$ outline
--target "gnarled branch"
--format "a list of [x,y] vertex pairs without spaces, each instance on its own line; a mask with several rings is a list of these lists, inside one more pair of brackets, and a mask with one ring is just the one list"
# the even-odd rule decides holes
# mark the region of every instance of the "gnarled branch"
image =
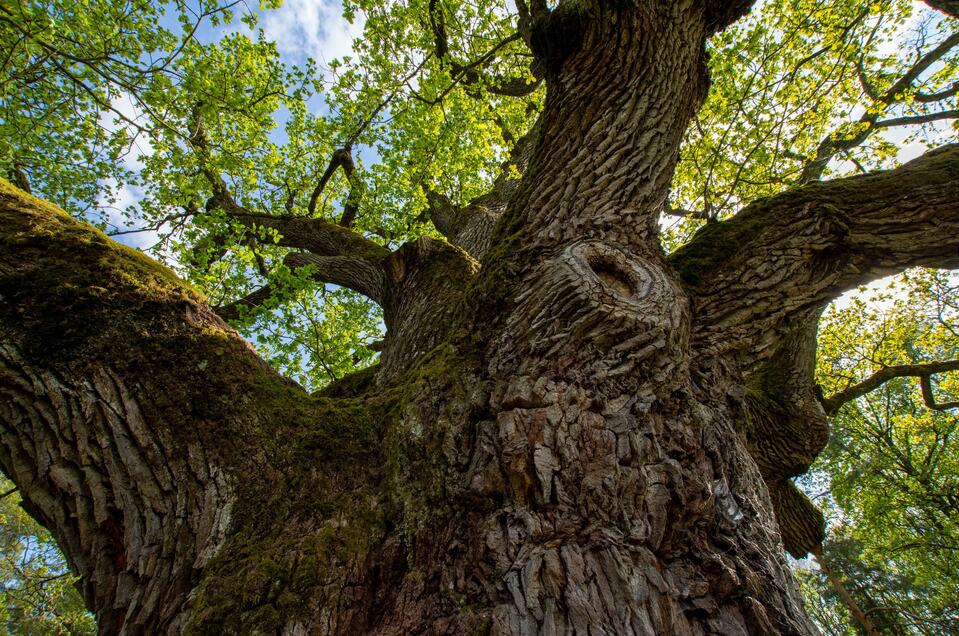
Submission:
[[959,408],[959,401],[940,403],[936,402],[931,383],[931,375],[920,375],[920,383],[922,395],[925,403],[928,408],[935,410],[946,410]]
[[375,264],[390,254],[389,250],[353,231],[323,218],[313,218],[282,216],[275,216],[251,211],[238,205],[229,196],[219,195],[214,198],[213,204],[221,208],[231,217],[250,229],[267,228],[276,231],[279,235],[277,245],[309,251],[319,256],[331,256],[354,257]]
[[959,145],[948,145],[932,151],[896,169],[806,185],[774,197],[754,202],[730,220],[703,227],[689,243],[671,256],[671,261],[680,273],[694,303],[698,347],[745,351],[759,358],[770,355],[790,317],[824,305],[850,288],[913,266],[959,268]]
[[320,196],[324,190],[332,176],[338,168],[342,168],[348,180],[352,180],[355,167],[350,146],[337,149],[333,154],[329,164],[312,191],[308,205],[308,212],[311,217],[315,215],[315,210]]
[[959,370],[959,360],[950,360],[911,364],[904,364],[887,366],[877,371],[861,382],[854,384],[831,396],[822,400],[823,407],[828,415],[833,416],[842,405],[861,397],[876,389],[889,380],[899,377],[919,377],[924,400],[927,407],[937,410],[942,410],[959,406],[959,402],[952,402],[938,405],[933,397],[930,378],[932,374],[941,373],[947,371]]
[[[252,212],[238,204],[221,176],[207,166],[210,152],[201,114],[201,103],[194,108],[191,136],[189,140],[201,161],[202,172],[212,187],[213,195],[207,202],[207,208],[218,208],[247,227],[254,229],[260,227],[273,229],[280,233],[279,245],[307,250],[321,256],[356,256],[378,263],[390,253],[387,249],[348,229],[356,215],[357,199],[360,189],[355,181],[353,160],[350,150],[354,139],[335,152],[327,169],[312,193],[309,208],[311,214],[315,209],[316,202],[326,184],[337,168],[342,167],[351,183],[351,191],[340,226],[322,218],[279,216]],[[385,106],[387,102],[383,102],[378,108]]]

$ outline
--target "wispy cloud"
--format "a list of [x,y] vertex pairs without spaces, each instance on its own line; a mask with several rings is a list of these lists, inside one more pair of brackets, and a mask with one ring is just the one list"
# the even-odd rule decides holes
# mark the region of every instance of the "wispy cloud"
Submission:
[[322,67],[326,68],[331,60],[352,54],[354,40],[362,35],[365,22],[364,16],[358,12],[352,25],[342,15],[341,3],[321,0],[286,0],[280,9],[263,13],[260,23],[268,39],[275,41],[281,54],[295,60],[311,57]]
[[106,130],[114,132],[125,128],[131,143],[129,150],[122,159],[125,168],[137,172],[143,168],[142,158],[152,155],[154,150],[149,134],[137,130],[137,126],[147,126],[151,123],[145,113],[141,112],[136,103],[129,93],[124,92],[111,100],[112,111],[104,111],[100,117],[100,125]]

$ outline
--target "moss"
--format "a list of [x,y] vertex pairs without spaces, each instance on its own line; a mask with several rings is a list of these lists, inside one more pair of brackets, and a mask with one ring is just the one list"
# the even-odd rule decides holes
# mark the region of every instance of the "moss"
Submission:
[[133,329],[132,319],[145,317],[156,305],[180,302],[199,304],[204,301],[201,295],[179,282],[172,271],[137,251],[113,242],[100,231],[74,220],[54,206],[23,192],[0,179],[0,214],[3,243],[8,246],[0,255],[0,291],[6,302],[6,314],[19,321],[31,332],[31,338],[25,343],[30,352],[56,358],[66,351],[78,356],[86,343],[92,348],[108,344],[103,338],[114,337],[121,327]]
[[355,397],[364,393],[373,388],[376,376],[379,371],[379,365],[377,364],[365,368],[350,374],[330,384],[319,391],[315,395],[321,397],[335,398],[346,397]]
[[733,256],[764,228],[775,215],[775,206],[769,201],[764,201],[757,205],[752,206],[731,219],[716,223],[709,223],[700,228],[688,243],[670,255],[669,260],[685,285],[695,288],[702,284],[708,275],[715,272],[720,266],[728,264]]
[[3,239],[19,246],[29,246],[37,239],[43,240],[56,239],[55,244],[61,245],[63,250],[93,246],[103,250],[99,257],[104,267],[132,284],[156,290],[155,282],[161,287],[172,286],[188,291],[196,300],[203,300],[202,295],[186,283],[180,280],[173,271],[139,251],[116,242],[94,227],[77,221],[55,205],[26,193],[0,177],[0,213],[4,220]]
[[302,402],[294,401],[288,416],[301,424],[296,427],[282,427],[275,438],[263,440],[272,465],[241,489],[234,519],[235,531],[205,572],[189,632],[194,634],[274,632],[292,619],[314,617],[325,604],[339,602],[338,593],[357,564],[372,559],[382,562],[380,551],[388,532],[411,537],[446,512],[452,514],[443,452],[450,433],[447,409],[466,400],[468,386],[458,380],[469,363],[451,345],[445,344],[426,354],[417,366],[393,384],[348,398],[313,397],[304,414]]
[[[296,616],[313,616],[335,598],[355,566],[380,550],[388,533],[416,534],[423,525],[436,522],[437,509],[452,514],[448,465],[454,421],[464,421],[471,386],[465,378],[475,362],[447,343],[436,348],[400,379],[385,387],[373,388],[373,368],[313,397],[266,366],[203,302],[203,298],[177,280],[170,270],[73,220],[54,207],[0,184],[0,213],[6,249],[0,248],[0,324],[11,327],[31,362],[42,368],[62,368],[79,377],[107,366],[120,377],[136,379],[127,385],[169,458],[184,457],[198,444],[225,474],[234,488],[235,501],[229,538],[202,571],[189,631],[196,634],[273,633]],[[451,253],[448,266],[462,268],[464,259]]]
[[493,625],[491,617],[486,617],[483,621],[478,628],[474,632],[473,636],[489,636],[492,632],[492,625]]

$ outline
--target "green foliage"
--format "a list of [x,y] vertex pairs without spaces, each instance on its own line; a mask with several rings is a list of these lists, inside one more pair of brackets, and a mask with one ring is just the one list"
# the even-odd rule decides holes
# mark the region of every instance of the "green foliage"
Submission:
[[[235,325],[274,363],[314,389],[375,357],[366,345],[380,338],[383,320],[373,305],[348,290],[318,289],[309,277],[292,275],[282,263],[290,250],[239,226],[207,203],[221,178],[238,204],[258,213],[339,219],[348,200],[359,205],[354,229],[389,248],[434,230],[425,223],[425,188],[436,189],[462,204],[486,190],[515,139],[528,129],[542,98],[541,90],[520,98],[503,96],[504,88],[533,82],[526,48],[515,34],[515,16],[498,0],[440,3],[434,11],[421,1],[405,3],[347,2],[344,15],[365,21],[364,37],[355,42],[353,55],[331,61],[323,74],[311,59],[296,67],[281,59],[276,44],[267,40],[255,14],[244,15],[238,25],[229,6],[210,0],[174,4],[104,2],[2,6],[0,36],[10,55],[0,97],[0,169],[25,176],[37,194],[116,233],[146,228],[155,232],[154,255],[179,265],[178,272],[219,305],[233,301],[266,284],[282,292],[270,302],[254,309]],[[336,148],[352,148],[356,171],[349,179],[338,169],[311,207],[312,195]],[[443,23],[442,51],[425,15]],[[117,210],[133,193],[140,194],[135,206]],[[289,335],[302,329],[336,338]]]
[[[851,0],[783,0],[763,3],[748,18],[716,36],[709,46],[712,87],[706,102],[688,130],[673,185],[670,207],[698,212],[697,216],[668,217],[663,239],[669,250],[681,244],[707,219],[725,219],[755,199],[779,193],[802,181],[804,168],[824,152],[828,162],[823,176],[832,177],[894,166],[902,148],[913,143],[931,147],[950,140],[949,127],[956,128],[948,118],[905,127],[886,124],[900,118],[936,113],[955,108],[955,97],[929,101],[924,99],[959,80],[959,52],[947,52],[905,89],[886,96],[895,83],[957,29],[955,22],[907,0],[886,0],[864,3]],[[874,123],[863,123],[866,117],[875,117]],[[853,144],[863,132],[869,134]]]
[[[506,0],[345,1],[344,16],[365,26],[351,53],[321,68],[311,59],[292,65],[262,31],[257,14],[234,15],[232,6],[212,0],[170,3],[106,0],[23,2],[0,0],[0,47],[5,53],[0,84],[0,171],[27,180],[36,193],[114,233],[148,230],[154,252],[218,306],[230,303],[267,284],[275,292],[268,301],[244,312],[234,324],[274,366],[312,390],[376,360],[370,344],[382,337],[383,317],[378,307],[353,291],[316,283],[308,268],[290,271],[278,235],[250,230],[210,203],[220,182],[238,204],[258,214],[342,220],[347,203],[358,206],[353,230],[389,249],[434,230],[425,219],[426,189],[434,189],[460,205],[485,192],[516,139],[528,130],[542,106],[543,90],[532,73],[530,52],[515,34],[517,17]],[[818,160],[826,177],[892,166],[903,146],[941,144],[956,125],[942,114],[956,108],[957,50],[939,56],[899,91],[897,82],[957,29],[956,23],[906,0],[780,0],[760,3],[752,15],[710,42],[712,90],[687,137],[672,188],[671,206],[697,212],[665,224],[663,243],[673,250],[707,220],[727,218],[755,199],[781,192],[807,178]],[[904,377],[845,407],[834,420],[834,436],[815,471],[830,487],[824,500],[832,517],[830,553],[840,569],[907,620],[909,630],[936,629],[956,614],[957,481],[956,412],[926,409],[916,380]],[[820,381],[828,395],[888,364],[957,357],[956,290],[949,276],[918,271],[874,304],[859,299],[826,315],[821,338]],[[828,633],[849,633],[848,618],[813,570],[802,572],[803,586],[819,595],[813,610]],[[355,171],[336,170],[311,206],[312,196],[336,149],[351,148]],[[959,397],[959,373],[937,375],[933,391],[942,402]],[[906,128],[887,122],[918,116],[929,120]],[[36,552],[5,542],[5,555]],[[262,9],[277,9],[279,0],[268,0]]]
[[19,506],[20,499],[11,481],[0,475],[0,584],[0,623],[7,634],[35,635],[96,634],[96,626],[92,615],[86,611],[79,593],[74,584],[76,579],[69,571],[50,534]]
[[[878,389],[844,406],[832,421],[831,441],[812,469],[828,483],[827,495],[821,499],[831,520],[826,547],[827,557],[858,591],[860,605],[878,607],[872,620],[899,626],[892,633],[952,633],[959,628],[959,571],[956,567],[959,544],[959,420],[956,409],[932,410],[925,404],[917,377],[902,377],[887,382]],[[821,322],[819,380],[829,396],[888,366],[959,358],[959,285],[949,272],[917,270],[895,280],[890,286],[853,299],[844,307],[832,307]],[[938,403],[959,399],[959,372],[945,372],[932,377],[933,395]]]

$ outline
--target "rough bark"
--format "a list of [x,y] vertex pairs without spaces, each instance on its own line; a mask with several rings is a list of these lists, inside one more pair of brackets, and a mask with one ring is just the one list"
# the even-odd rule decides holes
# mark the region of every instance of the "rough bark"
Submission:
[[[434,197],[434,223],[458,246],[424,237],[390,253],[354,232],[326,221],[273,217],[242,210],[222,191],[216,203],[247,226],[277,229],[282,245],[301,250],[324,281],[334,276],[382,303],[388,330],[379,365],[311,396],[276,375],[190,291],[159,266],[6,185],[0,199],[0,465],[20,485],[29,508],[61,541],[105,633],[466,634],[812,634],[782,550],[803,554],[821,541],[822,517],[788,480],[805,469],[825,440],[825,415],[812,379],[816,320],[824,302],[859,283],[912,264],[957,264],[956,148],[946,148],[892,172],[809,186],[751,206],[729,222],[711,225],[684,250],[667,260],[655,235],[685,126],[706,93],[704,38],[747,11],[751,3],[681,0],[675,2],[534,4],[520,25],[543,71],[548,95],[521,180],[494,187],[495,204],[449,211]],[[484,231],[462,233],[474,218]]]
[[874,279],[899,272],[911,266],[959,267],[959,163],[959,145],[946,145],[896,169],[808,185],[771,198],[755,202],[728,221],[708,225],[671,257],[671,263],[681,273],[685,286],[696,296],[697,348],[741,352],[757,361],[768,357],[777,346],[792,317],[821,307],[843,292]]
[[[204,572],[229,538],[255,522],[277,488],[288,488],[283,502],[291,506],[312,493],[294,494],[287,472],[306,448],[321,466],[313,469],[315,483],[329,482],[323,495],[313,495],[317,509],[337,497],[337,461],[351,464],[354,487],[363,477],[363,457],[376,453],[375,434],[334,416],[328,400],[310,398],[299,387],[275,374],[208,308],[201,297],[178,282],[172,272],[67,217],[63,213],[4,184],[0,196],[0,421],[0,463],[22,491],[26,509],[51,530],[80,578],[83,595],[96,614],[101,633],[180,633],[194,615],[193,606]],[[333,455],[322,448],[328,440],[337,440]],[[261,592],[250,586],[243,592],[253,599]]]
[[959,1],[955,0],[926,0],[925,3],[930,6],[954,18],[959,19]]

